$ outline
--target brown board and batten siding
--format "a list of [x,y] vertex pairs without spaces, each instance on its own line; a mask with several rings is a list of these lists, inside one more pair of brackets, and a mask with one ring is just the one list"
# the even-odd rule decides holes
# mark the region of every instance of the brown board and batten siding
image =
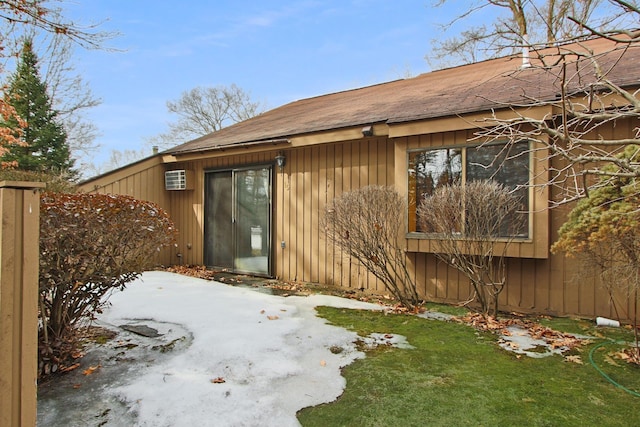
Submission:
[[[572,205],[563,205],[549,210],[548,200],[557,200],[560,196],[559,190],[553,187],[533,188],[531,196],[532,225],[530,242],[512,243],[516,248],[510,254],[507,264],[507,280],[499,302],[502,310],[545,313],[556,315],[572,314],[586,316],[598,315],[616,318],[630,319],[633,313],[633,298],[629,298],[620,287],[610,294],[595,272],[587,271],[578,259],[566,256],[562,253],[552,254],[549,249],[551,244],[558,239],[558,231],[565,221]],[[470,300],[473,291],[467,279],[456,270],[449,267],[433,255],[432,241],[425,236],[418,236],[409,233],[405,242],[412,272],[419,291],[427,300],[451,303]],[[473,129],[415,135],[395,138],[395,154],[396,188],[403,194],[407,194],[407,153],[414,149],[437,148],[468,144],[474,137]],[[551,166],[545,152],[536,151],[532,163],[534,184],[543,185],[549,168],[560,169],[557,158]],[[620,139],[633,134],[633,127],[638,125],[636,120],[622,120],[598,131],[607,139]],[[427,132],[430,128],[427,124],[415,125],[413,130]],[[392,130],[390,134],[399,134]],[[435,128],[441,130],[442,126]]]
[[330,284],[334,285],[383,291],[382,285],[355,260],[347,256],[327,241],[320,227],[321,219],[328,203],[341,193],[369,185],[394,185],[393,167],[394,161],[393,144],[384,136],[348,142],[312,145],[247,154],[223,155],[167,165],[167,169],[185,169],[194,171],[194,190],[168,192],[168,208],[179,229],[178,243],[173,255],[173,263],[202,264],[204,251],[204,176],[206,172],[226,169],[248,165],[273,164],[276,154],[282,151],[286,157],[286,165],[282,171],[273,166],[273,240],[272,244],[274,275],[284,280]]
[[[321,225],[322,215],[333,199],[343,193],[370,185],[392,185],[408,199],[408,152],[416,150],[477,144],[475,132],[493,114],[500,118],[513,117],[514,111],[507,106],[514,105],[528,117],[546,120],[555,113],[549,105],[522,105],[524,98],[554,100],[557,94],[555,76],[542,67],[520,67],[519,57],[505,57],[434,72],[407,79],[296,101],[176,147],[167,152],[91,180],[82,185],[83,190],[126,194],[156,202],[170,213],[179,230],[178,244],[162,262],[173,264],[204,264],[205,174],[209,172],[264,165],[272,166],[271,247],[272,274],[281,280],[319,283],[384,293],[383,285],[360,265],[326,240]],[[549,156],[537,146],[531,155],[531,178],[536,188],[529,194],[530,218],[529,235],[509,246],[507,284],[499,300],[504,310],[570,315],[618,317],[608,293],[595,274],[585,277],[577,260],[550,252],[550,246],[558,238],[557,231],[566,219],[570,206],[548,210],[549,201],[559,196],[555,189],[543,185],[554,164],[549,164]],[[468,301],[472,293],[468,280],[461,274],[438,260],[433,253],[436,247],[427,235],[409,231],[404,240],[410,270],[423,297],[429,300],[456,303]],[[623,58],[613,54],[615,66],[608,75],[626,84],[638,85],[640,48],[627,49]],[[165,191],[163,179],[164,171],[183,169],[193,171],[194,189],[183,191]],[[638,122],[634,120],[616,122],[609,131],[598,129],[606,137],[634,137]],[[620,318],[632,319],[633,299],[619,293],[615,298]],[[591,40],[592,49],[606,51],[612,43],[605,40]],[[275,157],[283,153],[287,161],[282,171],[275,165]]]
[[[108,194],[114,194],[127,195],[142,200],[151,201],[169,212],[169,196],[164,188],[164,173],[166,169],[161,157],[155,156],[137,162],[126,167],[118,169],[80,184],[80,191]],[[161,251],[158,258],[158,262],[164,264],[171,264],[173,260],[173,247]]]
[[135,163],[124,168],[121,168],[90,180],[80,185],[81,190],[89,192],[120,194],[128,195],[153,202],[165,208],[168,201],[168,196],[164,188],[164,176],[165,166],[162,161],[161,157],[152,157]]
[[[321,216],[332,199],[345,192],[369,185],[392,185],[406,194],[406,161],[408,149],[464,144],[472,135],[471,131],[464,130],[393,138],[382,136],[344,142],[307,145],[279,150],[223,155],[174,163],[148,165],[132,170],[129,176],[120,172],[111,181],[95,182],[85,190],[132,195],[137,198],[155,201],[169,211],[179,230],[178,244],[163,262],[170,264],[202,264],[204,249],[204,177],[206,172],[256,164],[273,164],[277,152],[283,152],[287,160],[284,169],[273,168],[273,253],[274,275],[281,280],[319,283],[384,293],[383,285],[353,259],[345,255],[324,238],[320,224]],[[547,253],[537,258],[528,256],[526,252],[508,260],[507,284],[500,298],[501,307],[506,310],[560,314],[616,316],[608,294],[595,276],[586,278],[579,276],[580,267],[577,261],[560,254]],[[409,264],[420,293],[427,300],[454,303],[468,300],[472,293],[468,280],[456,270],[447,266],[431,254],[428,239],[406,238],[406,245]],[[168,191],[157,181],[164,178],[164,170],[185,169],[194,171],[194,190]],[[557,239],[557,231],[564,221],[569,208],[565,207],[544,211],[543,220],[549,224],[543,229],[548,235],[545,247]],[[631,313],[630,303],[618,294],[616,301],[621,314]],[[619,132],[627,130],[628,125],[620,125]]]

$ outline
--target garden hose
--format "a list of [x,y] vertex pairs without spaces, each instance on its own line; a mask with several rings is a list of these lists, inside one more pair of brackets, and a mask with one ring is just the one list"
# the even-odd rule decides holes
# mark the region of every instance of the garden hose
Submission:
[[589,359],[590,363],[605,379],[616,387],[621,389],[630,394],[636,397],[640,397],[640,393],[629,389],[620,384],[614,380],[601,369],[597,366],[593,358],[594,352],[599,348],[609,343],[617,343],[614,341],[605,341],[593,347],[589,353]]

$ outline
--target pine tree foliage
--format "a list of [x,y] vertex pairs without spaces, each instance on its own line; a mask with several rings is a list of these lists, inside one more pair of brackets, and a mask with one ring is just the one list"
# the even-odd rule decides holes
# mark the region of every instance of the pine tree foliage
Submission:
[[[20,139],[24,144],[10,146],[8,150],[2,157],[3,162],[15,162],[18,169],[38,172],[73,173],[74,162],[71,158],[66,133],[61,123],[58,122],[57,111],[53,109],[51,101],[47,93],[46,86],[40,76],[38,66],[38,58],[34,52],[31,40],[26,40],[15,73],[10,77],[9,86],[5,96],[5,102],[14,107],[18,116],[26,122],[27,126],[22,131]],[[2,126],[10,128],[18,128],[18,122],[16,118],[10,118],[3,122]]]

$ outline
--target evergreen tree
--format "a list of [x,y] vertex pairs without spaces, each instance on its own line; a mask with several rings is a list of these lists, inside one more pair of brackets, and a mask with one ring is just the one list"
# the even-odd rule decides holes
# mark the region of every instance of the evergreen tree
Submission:
[[[52,173],[70,173],[75,176],[73,169],[74,160],[70,156],[70,151],[67,141],[67,136],[62,124],[57,122],[57,111],[53,109],[51,101],[46,91],[46,84],[41,80],[38,68],[38,58],[34,52],[31,40],[26,40],[15,73],[10,77],[9,86],[5,96],[5,101],[14,107],[18,116],[28,123],[19,139],[25,144],[10,146],[8,152],[3,155],[1,161],[17,163],[17,168],[22,170]],[[17,128],[17,120],[9,119],[1,124],[12,129]]]

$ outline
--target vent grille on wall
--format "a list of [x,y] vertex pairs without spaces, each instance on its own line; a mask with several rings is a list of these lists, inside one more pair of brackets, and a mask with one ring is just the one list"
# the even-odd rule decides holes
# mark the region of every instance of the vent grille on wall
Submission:
[[193,189],[193,175],[192,171],[186,170],[174,170],[170,171],[165,171],[165,190],[189,190]]

